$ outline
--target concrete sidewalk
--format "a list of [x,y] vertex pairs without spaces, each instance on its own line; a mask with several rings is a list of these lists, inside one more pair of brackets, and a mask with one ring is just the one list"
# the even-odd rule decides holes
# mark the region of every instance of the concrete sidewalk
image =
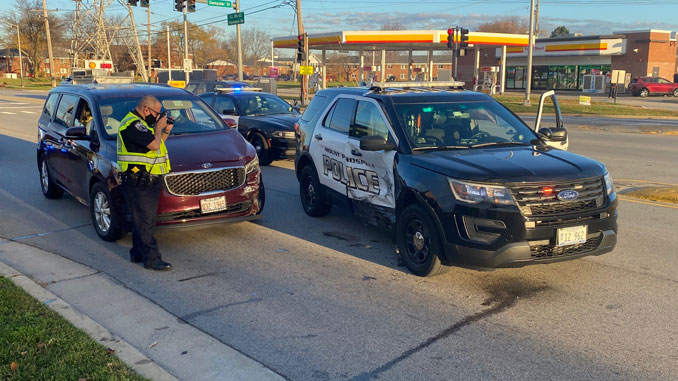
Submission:
[[11,279],[35,298],[50,307],[104,346],[110,347],[121,360],[140,374],[154,380],[172,380],[176,379],[199,380],[281,380],[285,379],[270,369],[181,320],[145,297],[134,292],[106,274],[57,255],[17,242],[0,240],[0,275]]

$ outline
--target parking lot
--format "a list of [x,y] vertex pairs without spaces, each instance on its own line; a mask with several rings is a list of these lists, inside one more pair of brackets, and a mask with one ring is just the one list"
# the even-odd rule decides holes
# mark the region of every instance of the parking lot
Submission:
[[[168,273],[152,273],[128,261],[130,234],[115,243],[102,242],[91,227],[88,209],[69,196],[59,200],[46,200],[41,193],[35,158],[36,115],[42,104],[37,100],[4,97],[0,111],[0,238],[39,248],[90,267],[142,295],[180,319],[289,379],[512,379],[674,379],[677,367],[678,255],[675,235],[678,207],[620,198],[620,235],[616,249],[609,254],[560,263],[486,272],[456,268],[434,278],[418,278],[398,265],[390,233],[364,225],[349,213],[335,207],[328,217],[314,219],[303,213],[292,161],[278,161],[263,170],[267,194],[263,221],[188,229],[160,230],[158,237],[163,255],[176,268]],[[671,136],[570,129],[570,150],[606,163],[614,180],[629,184],[648,182],[678,184],[677,152],[678,136]],[[182,369],[174,369],[170,355],[152,348],[138,337],[123,337],[161,365],[181,375]],[[116,317],[83,310],[116,334]],[[0,261],[12,264],[20,261],[0,249]]]

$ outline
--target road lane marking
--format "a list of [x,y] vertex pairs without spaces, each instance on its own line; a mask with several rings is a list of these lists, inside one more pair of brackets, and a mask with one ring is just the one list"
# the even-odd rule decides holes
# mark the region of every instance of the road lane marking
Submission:
[[14,106],[4,107],[1,105],[0,104],[0,109],[17,109],[36,108],[41,108],[41,106],[36,105]]
[[633,198],[621,195],[617,195],[620,200],[627,201],[640,204],[655,206],[667,208],[678,209],[678,205],[669,205],[650,201],[646,201]]
[[13,112],[1,111],[1,113],[10,115],[14,115],[15,113]]
[[23,110],[20,112],[29,114],[33,114],[36,112],[32,111],[25,111]]

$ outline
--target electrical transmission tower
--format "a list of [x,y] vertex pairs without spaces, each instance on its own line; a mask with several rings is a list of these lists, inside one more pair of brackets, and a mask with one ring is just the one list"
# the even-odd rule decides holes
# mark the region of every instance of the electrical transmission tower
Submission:
[[[76,7],[72,29],[72,38],[71,42],[72,60],[74,67],[80,67],[81,60],[85,59],[100,60],[112,60],[110,44],[117,43],[126,45],[138,72],[146,83],[148,78],[138,37],[132,9],[126,0],[72,0],[76,3]],[[114,20],[105,10],[114,3],[120,4],[128,12],[124,18]]]

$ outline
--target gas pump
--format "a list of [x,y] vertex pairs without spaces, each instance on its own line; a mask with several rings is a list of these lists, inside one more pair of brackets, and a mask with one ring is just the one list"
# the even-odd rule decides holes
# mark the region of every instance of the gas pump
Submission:
[[480,82],[481,91],[486,94],[493,95],[496,93],[497,75],[499,71],[499,67],[495,66],[488,67],[481,67],[482,78],[482,82]]

